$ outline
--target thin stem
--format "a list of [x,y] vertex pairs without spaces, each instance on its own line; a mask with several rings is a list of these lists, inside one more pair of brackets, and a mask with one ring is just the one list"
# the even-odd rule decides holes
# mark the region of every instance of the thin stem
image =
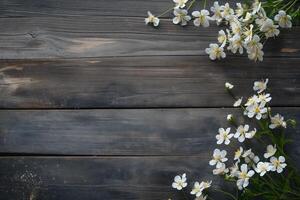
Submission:
[[274,182],[272,178],[267,172],[266,175],[270,181],[270,182],[274,183],[272,184],[275,185],[276,188],[278,186],[274,184],[275,182],[275,180]]
[[238,200],[235,196],[230,193],[219,189],[214,188],[212,189],[218,192],[220,192],[230,197],[234,200]]
[[157,16],[158,17],[160,17],[164,15],[174,9],[174,7],[172,7],[168,9],[164,11],[164,12]]
[[294,6],[297,2],[297,0],[295,0],[286,10],[286,12]]
[[195,2],[197,0],[193,0],[193,2],[192,0],[187,9],[188,10],[189,10]]
[[291,5],[291,3],[294,4],[292,3],[297,2],[297,0],[293,0],[295,1],[290,1],[280,8],[279,10],[283,10],[287,7]]
[[293,191],[287,191],[287,193],[294,195],[298,197],[300,197],[300,194],[292,192]]
[[270,182],[263,177],[260,178],[269,186],[272,191],[273,189],[273,192],[277,195],[275,196],[280,196],[280,195],[273,186]]
[[207,0],[204,0],[204,4],[203,7],[205,10],[206,6]]
[[260,196],[266,194],[268,194],[268,192],[264,192],[260,193],[254,194],[255,197]]
[[271,6],[275,8],[277,7],[275,6],[277,6],[281,3],[283,2],[281,1],[277,1],[279,2],[272,2],[275,3]]

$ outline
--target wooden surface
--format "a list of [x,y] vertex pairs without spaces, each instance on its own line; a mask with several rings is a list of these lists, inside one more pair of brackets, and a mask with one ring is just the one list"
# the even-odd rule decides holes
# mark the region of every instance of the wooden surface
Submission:
[[[232,100],[224,90],[224,82],[229,81],[236,85],[235,92],[241,95],[250,95],[253,81],[268,77],[273,98],[272,103],[275,111],[300,121],[300,27],[283,31],[279,38],[268,41],[265,47],[265,58],[263,63],[250,62],[245,56],[236,56],[228,55],[227,59],[220,62],[211,62],[203,51],[211,41],[215,41],[219,28],[213,25],[206,29],[191,26],[182,28],[171,24],[169,19],[163,18],[159,30],[144,25],[144,18],[148,9],[157,14],[170,6],[170,1],[164,0],[142,1],[138,0],[25,0],[1,0],[0,6],[0,199],[33,200],[80,200],[84,199],[127,200],[131,199],[164,200],[174,196],[175,192],[171,188],[172,179],[176,174],[186,172],[193,181],[212,179],[215,185],[223,185],[219,178],[212,175],[208,162],[215,144],[215,135],[218,127],[225,126],[227,113],[238,113],[232,106]],[[300,169],[300,127],[288,129],[288,133],[295,142],[288,149],[296,165]]]

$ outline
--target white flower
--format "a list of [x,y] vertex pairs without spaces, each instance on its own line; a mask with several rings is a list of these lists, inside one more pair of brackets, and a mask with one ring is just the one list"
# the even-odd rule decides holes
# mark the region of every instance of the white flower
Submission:
[[266,94],[259,94],[258,98],[259,102],[266,103],[270,102],[272,98],[272,96],[271,98],[269,93]]
[[259,157],[254,154],[250,148],[249,150],[245,151],[245,152],[242,156],[244,157],[245,161],[248,165],[249,162],[251,164],[258,163],[260,159],[259,158]]
[[226,130],[223,128],[219,128],[218,132],[220,133],[216,135],[217,143],[218,144],[222,144],[224,142],[225,145],[228,145],[230,143],[230,139],[232,138],[234,134],[230,134],[230,128],[227,128]]
[[242,102],[242,98],[240,98],[236,100],[233,105],[235,107],[239,107],[240,106]]
[[283,10],[280,10],[276,16],[275,15],[274,20],[278,22],[279,26],[283,28],[290,28],[292,27],[291,16],[286,14],[287,13]]
[[259,18],[255,19],[255,23],[260,27],[263,25],[268,18],[266,17],[257,17]]
[[172,187],[178,190],[181,190],[187,186],[186,180],[187,180],[185,172],[184,175],[183,173],[181,177],[180,175],[175,176],[174,181],[172,184]]
[[[225,84],[225,88],[231,90],[229,89],[233,89],[234,85],[230,84],[232,83],[226,82]],[[223,32],[224,32],[224,31],[223,30]]]
[[262,61],[263,59],[264,52],[262,50],[263,46],[260,42],[260,37],[258,35],[254,35],[250,41],[245,41],[245,48],[247,49],[248,57],[251,60],[258,61],[256,60]]
[[207,47],[205,50],[205,51],[208,55],[209,54],[210,59],[213,60],[224,58],[226,57],[226,53],[225,55],[223,47],[219,47],[219,45],[217,44],[210,44],[208,49]]
[[244,14],[244,10],[241,3],[236,3],[237,9],[235,10],[236,16],[240,17],[241,16]]
[[212,182],[213,181],[208,182],[202,181],[199,185],[199,182],[195,182],[194,185],[193,190],[192,188],[191,194],[197,196],[195,197],[200,197],[202,194],[203,190],[205,190],[205,189],[210,187]]
[[264,103],[259,103],[261,104],[254,103],[256,104],[251,105],[246,108],[247,112],[247,116],[250,118],[254,118],[252,117],[256,116],[256,119],[259,120],[263,117],[263,114],[267,113],[267,108],[266,108]]
[[237,20],[233,20],[230,24],[230,26],[231,30],[234,35],[240,35],[242,32],[242,27],[241,23]]
[[200,11],[193,11],[192,14],[195,18],[194,23],[195,26],[200,26],[200,25],[204,27],[209,27],[209,21],[211,18],[209,16],[209,11],[204,9],[199,12]]
[[245,105],[246,106],[250,106],[256,104],[254,103],[259,103],[260,101],[257,95],[254,95],[249,98],[248,99]]
[[260,38],[259,36],[255,34],[255,36],[254,34],[250,41],[246,41],[245,44],[245,48],[249,51],[254,51],[256,49],[262,49],[263,47],[262,43],[260,43]]
[[286,122],[284,121],[284,117],[279,114],[277,114],[273,117],[271,117],[271,125],[270,123],[269,128],[274,129],[278,127],[282,127],[286,128]]
[[266,172],[270,171],[272,168],[271,164],[268,162],[259,162],[257,165],[256,169],[255,169],[258,174],[259,172],[260,176],[264,176]]
[[220,24],[223,18],[222,15],[221,11],[221,7],[217,1],[215,1],[213,7],[211,7],[211,11],[215,14],[212,16],[212,19],[216,21],[218,25],[219,24]]
[[145,18],[145,23],[147,24],[152,23],[154,27],[158,26],[160,21],[159,18],[156,17],[149,11],[147,12],[148,16],[149,17]]
[[241,21],[246,22],[247,22],[252,18],[252,14],[248,12],[247,11],[245,18]]
[[239,161],[237,162],[231,167],[230,168],[230,176],[233,177],[238,177],[239,173],[239,166],[238,165]]
[[246,43],[250,42],[252,40],[253,34],[253,26],[254,28],[253,24],[250,24],[249,28],[245,27],[245,31],[243,33],[244,37],[245,36],[247,37],[244,39]]
[[269,19],[266,19],[262,25],[260,29],[260,31],[264,32],[266,37],[266,38],[273,37],[279,35],[280,31],[278,29],[278,25],[274,25],[274,24],[273,20]]
[[271,156],[270,161],[272,164],[272,169],[270,170],[274,171],[277,171],[277,173],[281,173],[283,170],[287,165],[285,162],[285,158],[283,156],[279,156],[278,160],[276,157],[272,157]]
[[254,15],[258,12],[260,11],[261,7],[261,2],[260,2],[257,0],[252,4],[252,15]]
[[243,148],[241,147],[235,151],[234,160],[240,160],[241,155],[242,157],[243,152]]
[[256,48],[251,51],[247,51],[248,55],[248,57],[250,60],[254,60],[256,62],[257,60],[262,61],[263,61],[264,52],[259,48]]
[[225,33],[224,30],[220,30],[218,33],[218,41],[221,45],[222,44],[223,47],[226,43],[227,39],[227,37]]
[[185,7],[187,2],[189,1],[187,0],[173,0],[173,1],[176,5],[175,4],[175,8],[184,8]]
[[227,151],[225,150],[220,151],[219,149],[215,149],[213,153],[213,158],[214,159],[210,160],[209,164],[212,166],[216,165],[216,168],[221,168],[228,159],[226,157]]
[[200,196],[195,198],[194,200],[206,200],[207,199],[207,195],[203,196],[204,195],[200,195]]
[[250,156],[252,154],[252,150],[250,149],[249,149],[245,151],[242,156],[245,158]]
[[226,29],[227,36],[227,40],[228,39],[232,37],[232,34],[230,30],[228,29]]
[[252,177],[253,176],[255,172],[253,170],[249,170],[248,172],[248,168],[247,164],[242,164],[241,166],[241,170],[238,174],[238,178],[237,183],[238,188],[241,190],[244,188],[245,188],[249,185],[249,181],[250,177]]
[[226,118],[227,118],[227,121],[229,121],[233,120],[233,115],[232,114],[228,114]]
[[264,157],[266,158],[270,158],[271,157],[276,153],[277,149],[276,150],[276,145],[272,146],[274,145],[269,145],[268,144],[266,153],[264,153]]
[[229,169],[225,167],[227,166],[223,163],[222,167],[214,169],[213,172],[214,175],[220,175],[225,174],[229,172]]
[[255,135],[257,131],[254,127],[254,130],[250,131],[251,132],[246,132],[245,135],[246,138],[249,139],[253,138]]
[[203,190],[208,188],[212,186],[211,185],[212,181],[203,181],[200,183],[200,187],[202,190],[203,192]]
[[229,39],[229,43],[228,50],[232,50],[230,51],[235,54],[238,50],[240,54],[243,54],[243,44],[241,36],[239,34],[235,34],[234,36]]
[[237,137],[239,142],[244,142],[244,141],[246,137],[247,134],[247,138],[251,138],[253,137],[253,133],[252,132],[248,132],[249,130],[249,125],[246,124],[245,126],[241,125],[238,127],[236,133],[235,132],[234,136],[236,139]]
[[175,8],[173,14],[176,16],[173,19],[173,23],[176,24],[182,23],[180,24],[183,26],[187,25],[187,22],[191,20],[191,18],[188,14],[187,16],[188,13],[187,10],[183,9]]
[[260,7],[260,8],[257,13],[257,16],[263,18],[267,18],[267,15],[263,7]]
[[200,188],[200,183],[199,182],[195,182],[192,190],[190,193],[191,194],[197,196],[195,197],[200,197],[202,195],[202,191],[203,191],[201,187]]
[[230,16],[234,15],[234,11],[231,7],[230,9],[229,3],[227,3],[223,6],[221,6],[222,13],[221,13],[223,18],[227,19],[227,21],[230,17]]
[[264,80],[266,81],[261,80],[263,81],[255,81],[254,83],[253,90],[256,91],[258,92],[256,93],[261,93],[266,90],[269,79]]
[[253,138],[256,133],[256,129],[255,129],[251,131],[249,131],[249,125],[246,124],[245,126],[241,125],[238,127],[236,133],[235,132],[234,136],[236,139],[237,137],[239,142],[244,142],[245,138],[249,139]]

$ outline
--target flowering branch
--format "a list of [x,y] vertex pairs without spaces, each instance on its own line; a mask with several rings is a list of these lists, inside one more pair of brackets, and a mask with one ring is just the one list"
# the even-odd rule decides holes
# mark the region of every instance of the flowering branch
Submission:
[[[225,150],[217,148],[213,151],[212,159],[209,161],[209,165],[215,167],[212,174],[221,176],[226,181],[232,184],[234,182],[238,190],[236,194],[212,187],[212,181],[195,182],[190,194],[196,196],[196,200],[213,199],[207,195],[210,190],[219,192],[233,200],[255,200],[258,198],[264,200],[271,200],[300,199],[300,176],[297,169],[293,166],[292,161],[285,151],[285,147],[290,141],[285,135],[284,130],[290,126],[295,126],[295,120],[289,119],[285,121],[284,117],[279,114],[273,115],[269,106],[272,98],[267,88],[268,79],[254,82],[253,89],[256,93],[243,102],[243,97],[237,98],[233,92],[234,85],[225,82],[225,88],[234,100],[233,106],[241,109],[245,121],[251,120],[251,126],[257,122],[258,128],[252,128],[247,124],[239,124],[238,120],[231,114],[227,115],[227,120],[232,127],[223,128],[219,128],[216,137],[217,145],[224,145],[228,147],[237,149],[232,156]],[[178,190],[188,187],[186,174],[175,176],[172,187]],[[259,147],[266,147],[263,153]],[[262,144],[258,146],[252,144],[257,144],[256,141]],[[227,167],[230,162],[231,167]]]
[[228,27],[224,30],[220,30],[218,34],[218,43],[212,43],[204,50],[209,56],[211,60],[221,59],[226,57],[225,48],[235,54],[237,53],[242,54],[246,52],[250,60],[259,61],[263,61],[264,52],[263,51],[263,46],[267,40],[267,39],[278,36],[280,32],[279,28],[292,28],[292,19],[299,20],[300,18],[300,7],[294,6],[299,3],[299,0],[269,0],[262,2],[256,0],[252,3],[248,2],[243,4],[237,2],[235,10],[227,3],[224,5],[220,5],[216,0],[210,10],[214,15],[210,16],[210,12],[206,9],[206,0],[204,0],[202,10],[199,11],[195,10],[190,15],[189,10],[194,7],[196,0],[192,0],[188,3],[189,0],[172,0],[176,4],[173,7],[157,17],[148,10],[148,16],[145,20],[145,24],[151,24],[156,27],[159,26],[159,17],[173,10],[173,23],[185,26],[193,19],[193,24],[198,27],[200,26],[209,27],[211,21],[215,21],[217,25],[225,24]]

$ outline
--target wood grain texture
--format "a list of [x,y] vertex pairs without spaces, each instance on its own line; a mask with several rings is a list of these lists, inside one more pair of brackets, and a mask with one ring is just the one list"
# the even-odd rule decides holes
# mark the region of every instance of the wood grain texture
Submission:
[[174,176],[180,173],[186,172],[192,181],[213,179],[215,186],[220,185],[220,179],[211,175],[211,167],[205,162],[198,161],[209,159],[204,155],[193,157],[100,157],[78,157],[74,158],[68,157],[9,157],[0,159],[0,164],[1,168],[0,175],[0,191],[1,195],[0,199],[26,199],[61,200],[71,199],[74,200],[81,200],[86,199],[90,200],[103,199],[126,200],[156,200],[167,199],[174,196],[177,192],[170,187]]
[[[0,149],[1,154],[23,154],[80,155],[180,155],[191,155],[206,154],[212,151],[216,146],[216,141],[215,136],[219,127],[227,127],[226,117],[228,113],[232,113],[238,117],[240,113],[235,109],[208,109],[133,109],[79,110],[63,110],[41,111],[37,110],[27,111],[0,111],[1,142]],[[273,112],[280,112],[287,118],[293,118],[300,122],[300,108],[279,108]],[[292,153],[300,155],[300,146],[298,141],[300,140],[300,128],[295,129],[289,129],[291,137],[295,139]]]
[[[232,106],[232,101],[224,90],[224,82],[229,81],[236,85],[234,91],[239,95],[249,95],[254,80],[269,77],[274,107],[283,106],[272,110],[300,121],[300,27],[295,27],[291,30],[284,30],[278,39],[269,41],[264,48],[265,58],[264,63],[253,63],[243,56],[228,55],[228,59],[218,62],[210,61],[204,51],[208,44],[216,41],[217,32],[221,28],[214,25],[206,29],[189,26],[184,28],[173,25],[169,19],[163,18],[159,30],[143,24],[147,9],[156,14],[169,7],[172,2],[164,0],[143,1],[139,0],[0,0],[0,7],[0,152],[0,200],[85,200],[136,200],[166,200],[175,197],[182,200],[182,196],[170,195],[176,193],[171,188],[172,179],[176,174],[187,172],[190,181],[213,180],[214,186],[224,186],[219,178],[212,176],[208,162],[216,145],[215,135],[218,128],[226,125],[226,113],[236,113],[236,109],[224,108]],[[288,134],[294,141],[287,150],[298,168],[300,168],[300,128],[288,129]],[[216,195],[215,199],[221,200],[225,198]],[[207,5],[211,5],[213,1],[209,0]],[[236,1],[230,1],[231,5]]]
[[[175,175],[186,172],[190,184],[186,192],[190,191],[194,181],[213,180],[213,188],[221,188],[228,191],[229,188],[235,187],[234,183],[225,185],[220,177],[212,175],[212,167],[206,163],[210,158],[205,154],[200,156],[170,157],[69,157],[8,157],[0,159],[0,186],[1,200],[11,199],[38,200],[64,200],[68,199],[77,200],[81,200],[85,199],[92,200],[106,199],[121,200],[158,200],[171,198],[174,199],[183,199],[182,192],[177,192],[171,188],[171,184]],[[208,195],[214,199],[225,200],[225,196],[212,191]]]
[[0,107],[5,108],[77,108],[140,107],[215,107],[232,106],[234,100],[224,91],[224,82],[229,81],[236,85],[234,92],[238,95],[248,96],[253,93],[252,88],[254,80],[270,77],[270,86],[273,98],[273,106],[299,106],[300,100],[300,81],[299,58],[266,58],[264,62],[249,64],[247,58],[230,58],[221,62],[211,62],[206,57],[192,56],[156,56],[154,57],[131,57],[55,60],[43,60],[39,61],[23,60],[0,61],[0,70]]
[[[0,59],[31,59],[54,58],[104,57],[111,56],[126,56],[177,55],[204,55],[209,63],[209,59],[205,52],[205,48],[209,47],[209,43],[216,43],[218,31],[222,28],[213,25],[208,28],[198,28],[193,26],[183,27],[173,25],[170,20],[163,20],[160,29],[155,29],[149,26],[145,26],[143,18],[107,17],[94,16],[88,17],[50,17],[0,18],[1,33],[0,36]],[[284,30],[280,37],[274,40],[270,39],[267,43],[264,49],[266,57],[282,56],[295,57],[299,57],[300,35],[300,27],[295,27],[291,30]],[[251,65],[253,61],[246,61]]]
[[[153,12],[158,14],[169,8],[173,5],[173,2],[168,0],[153,0],[149,1],[131,0],[88,0],[84,1],[78,0],[45,0],[41,1],[37,0],[28,0],[24,1],[20,0],[2,0],[0,3],[1,16],[8,17],[17,17],[40,16],[40,17],[47,16],[115,16],[135,16],[144,17],[149,9]],[[229,2],[234,7],[236,0],[220,0],[219,3]],[[211,6],[215,0],[207,0],[207,6]],[[200,9],[200,2],[195,5]]]

